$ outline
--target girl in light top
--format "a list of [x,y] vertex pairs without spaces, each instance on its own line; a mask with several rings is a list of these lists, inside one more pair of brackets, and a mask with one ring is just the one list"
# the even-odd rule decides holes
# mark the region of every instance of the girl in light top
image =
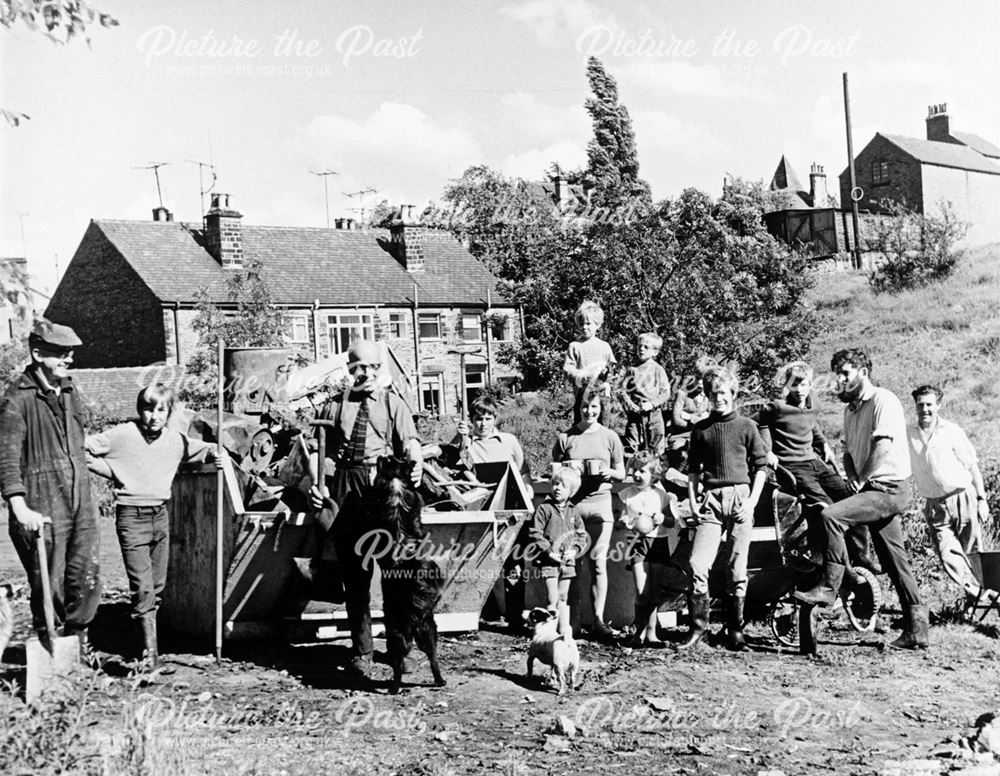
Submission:
[[676,501],[676,496],[668,495],[658,483],[662,468],[658,457],[650,450],[641,450],[630,460],[629,471],[635,483],[619,493],[624,509],[621,521],[633,532],[628,550],[628,564],[632,569],[636,590],[636,598],[633,646],[658,646],[663,645],[657,634],[658,594],[665,566],[679,539],[679,533],[672,503]]
[[581,486],[572,499],[572,503],[579,508],[592,541],[591,559],[593,566],[593,578],[592,593],[595,617],[591,632],[600,637],[612,638],[615,634],[603,619],[608,587],[607,560],[613,523],[611,483],[624,481],[625,474],[623,445],[617,434],[598,422],[606,400],[599,391],[585,395],[581,407],[582,419],[568,431],[560,434],[553,449],[553,462],[570,462],[583,473]]

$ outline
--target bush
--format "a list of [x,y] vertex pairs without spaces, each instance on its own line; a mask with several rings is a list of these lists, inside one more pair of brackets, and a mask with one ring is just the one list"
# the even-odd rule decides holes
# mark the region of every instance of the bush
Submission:
[[888,200],[881,200],[880,205],[890,216],[876,222],[872,247],[882,257],[877,266],[869,274],[869,282],[876,293],[894,293],[944,279],[952,273],[965,252],[955,248],[967,232],[970,225],[958,218],[950,202],[939,202],[937,216],[916,213],[902,204]]

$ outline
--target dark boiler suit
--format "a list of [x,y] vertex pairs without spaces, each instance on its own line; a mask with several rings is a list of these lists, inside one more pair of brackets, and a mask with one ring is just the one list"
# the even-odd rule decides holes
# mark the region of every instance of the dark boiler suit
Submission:
[[[100,597],[99,572],[99,539],[96,514],[84,452],[83,401],[69,379],[63,379],[60,393],[44,388],[34,368],[30,367],[12,383],[4,397],[0,417],[0,491],[6,500],[22,494],[28,507],[50,518],[52,522],[45,530],[49,572],[56,623],[70,633],[84,630],[95,616]],[[31,589],[31,608],[35,628],[45,627],[41,579],[37,566],[36,534],[23,530],[8,507],[10,537],[28,576]]]

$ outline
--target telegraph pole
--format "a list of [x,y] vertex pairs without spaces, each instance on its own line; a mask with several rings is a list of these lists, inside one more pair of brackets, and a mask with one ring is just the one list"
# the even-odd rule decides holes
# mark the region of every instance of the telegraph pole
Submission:
[[338,172],[328,169],[319,171],[310,170],[309,172],[314,175],[323,177],[326,214],[326,227],[329,228],[330,224],[329,201],[328,196],[328,177],[332,175],[339,175]]
[[854,236],[853,255],[853,265],[855,269],[862,269],[862,259],[859,238],[859,218],[858,201],[855,194],[858,190],[856,181],[855,160],[853,150],[852,127],[848,83],[848,74],[843,72],[843,85],[846,129],[847,147],[849,166],[850,194],[852,213],[852,223]]

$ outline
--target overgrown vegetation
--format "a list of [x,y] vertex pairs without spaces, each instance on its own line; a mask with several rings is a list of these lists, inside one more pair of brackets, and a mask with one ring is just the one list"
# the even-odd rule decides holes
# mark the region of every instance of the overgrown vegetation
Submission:
[[[1000,287],[1000,247],[995,244],[969,250],[965,258],[945,280],[891,294],[874,294],[864,274],[836,273],[814,288],[808,299],[821,311],[821,329],[808,354],[817,373],[822,425],[827,435],[835,444],[842,434],[843,408],[832,392],[825,390],[831,354],[840,348],[858,346],[865,348],[874,361],[873,379],[893,392],[902,400],[909,422],[916,422],[910,393],[918,384],[933,383],[944,389],[942,416],[957,423],[967,432],[978,453],[988,493],[992,522],[983,532],[990,547],[1000,547],[1000,527],[996,518],[1000,513],[1000,360],[988,356],[1000,339],[1000,309],[996,306]],[[933,553],[922,525],[922,515],[914,511],[914,530],[908,534],[913,550]]]
[[216,385],[218,375],[217,350],[220,339],[230,348],[249,347],[280,347],[285,344],[286,322],[284,312],[273,304],[271,291],[264,266],[259,260],[246,260],[242,269],[233,272],[226,280],[226,296],[228,303],[224,306],[213,301],[208,291],[200,291],[197,297],[197,313],[192,326],[198,337],[198,344],[186,366],[187,372],[201,378],[195,386],[187,384],[180,398],[194,408],[214,406]]
[[881,257],[876,266],[869,274],[869,282],[876,293],[896,293],[942,280],[952,274],[961,259],[964,252],[956,247],[969,230],[969,224],[959,219],[949,201],[939,202],[935,215],[920,214],[900,203],[883,199],[880,204],[889,216],[874,222],[874,234],[869,243]]

